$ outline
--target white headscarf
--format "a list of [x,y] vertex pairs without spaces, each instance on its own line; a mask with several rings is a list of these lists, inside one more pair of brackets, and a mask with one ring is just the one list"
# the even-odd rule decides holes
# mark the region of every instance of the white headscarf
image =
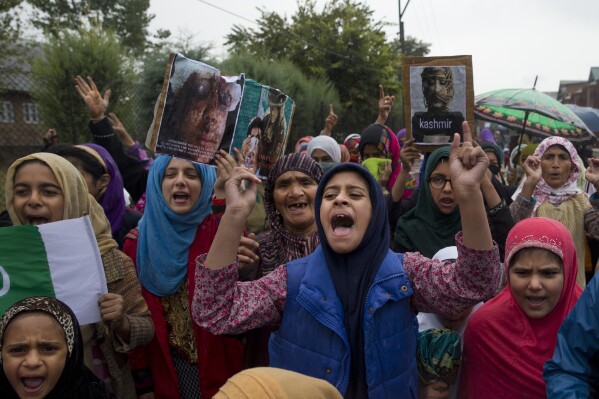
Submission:
[[332,137],[320,135],[313,138],[311,142],[308,144],[307,153],[311,158],[314,149],[320,149],[324,151],[331,157],[333,161],[338,163],[341,162],[341,152],[338,144]]

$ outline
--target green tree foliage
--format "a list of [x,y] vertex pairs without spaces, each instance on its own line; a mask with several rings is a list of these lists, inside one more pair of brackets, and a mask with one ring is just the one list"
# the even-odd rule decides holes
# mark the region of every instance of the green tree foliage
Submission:
[[0,54],[6,57],[14,53],[12,44],[17,40],[20,34],[20,25],[17,12],[23,0],[2,0],[0,3]]
[[58,131],[62,141],[77,143],[91,140],[88,130],[89,113],[74,87],[74,76],[92,76],[102,94],[109,87],[112,91],[110,110],[115,112],[127,127],[132,125],[132,108],[129,103],[132,99],[131,90],[133,78],[132,68],[123,55],[122,46],[116,36],[108,31],[95,30],[82,30],[71,33],[63,33],[52,39],[42,47],[41,54],[33,60],[32,65],[34,81],[32,95],[39,106],[44,126],[54,128]]
[[340,104],[338,95],[332,84],[325,79],[306,76],[299,68],[289,61],[283,60],[272,63],[267,59],[240,53],[230,57],[218,65],[223,75],[237,75],[242,72],[248,77],[262,84],[277,88],[292,98],[296,103],[296,110],[292,121],[291,132],[286,153],[292,151],[296,141],[301,137],[318,135],[323,127],[331,103],[338,108]]
[[[427,56],[430,52],[430,43],[426,43],[414,37],[408,36],[405,40],[404,47],[405,45],[405,51],[402,53],[407,56]],[[392,48],[395,52],[400,53],[401,51],[401,47],[400,40],[396,38],[391,44]]]
[[[81,28],[95,27],[99,29],[108,29],[115,32],[125,49],[141,52],[147,44],[148,26],[154,16],[148,13],[150,0],[21,0],[30,6],[33,12],[22,15],[35,27],[42,30],[45,35],[57,38],[64,31],[76,31]],[[19,3],[22,1],[8,0],[13,3]],[[4,10],[0,8],[0,15],[5,14]]]
[[303,0],[298,6],[298,12],[289,19],[276,13],[262,9],[257,30],[237,25],[227,37],[227,42],[233,52],[247,51],[260,59],[271,62],[287,58],[309,77],[325,79],[332,82],[339,94],[342,107],[338,112],[340,119],[337,130],[346,132],[359,130],[376,119],[378,99],[378,85],[382,84],[388,94],[400,96],[400,84],[398,74],[400,67],[400,57],[387,41],[383,32],[384,22],[373,19],[373,11],[365,4],[356,0],[331,0],[325,4],[322,11],[318,10],[314,0]]

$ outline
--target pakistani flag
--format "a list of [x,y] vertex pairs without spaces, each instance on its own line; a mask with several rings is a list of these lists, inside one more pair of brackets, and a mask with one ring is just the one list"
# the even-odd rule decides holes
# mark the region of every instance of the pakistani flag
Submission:
[[80,218],[67,220],[35,226],[20,226],[0,228],[0,315],[4,313],[12,304],[27,297],[40,295],[54,297],[66,303],[74,312],[81,325],[93,323],[101,320],[98,302],[101,295],[108,292],[102,262],[89,216]]

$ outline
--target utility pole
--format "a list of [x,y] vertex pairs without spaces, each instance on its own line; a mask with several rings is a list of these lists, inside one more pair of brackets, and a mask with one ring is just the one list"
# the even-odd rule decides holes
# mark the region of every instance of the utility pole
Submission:
[[405,7],[404,7],[402,11],[401,4],[401,0],[398,0],[399,22],[399,33],[400,45],[402,54],[405,54],[405,46],[404,27],[402,19],[402,18],[410,1],[411,0],[407,0]]

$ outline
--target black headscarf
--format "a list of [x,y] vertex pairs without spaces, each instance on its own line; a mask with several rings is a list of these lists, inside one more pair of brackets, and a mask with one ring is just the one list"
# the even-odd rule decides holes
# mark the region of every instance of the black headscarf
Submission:
[[[351,359],[349,384],[346,397],[354,397],[358,398],[367,397],[367,389],[365,369],[363,321],[365,304],[367,293],[382,262],[389,251],[390,237],[387,209],[381,187],[370,172],[362,166],[352,163],[343,163],[328,171],[320,182],[316,195],[315,206],[315,216],[322,249],[337,294],[343,307],[344,320],[350,346]],[[371,219],[361,242],[355,250],[346,254],[339,254],[333,251],[324,233],[320,216],[320,211],[324,189],[327,183],[335,174],[346,172],[355,172],[367,182],[369,187],[369,195],[372,207]]]
[[498,160],[498,165],[501,167],[503,159],[503,151],[495,144],[491,142],[485,141],[483,141],[480,145],[484,152],[494,152]]
[[[73,312],[67,305],[55,298],[38,296],[24,299],[12,305],[4,314],[0,322],[0,352],[4,343],[4,334],[8,326],[17,315],[28,312],[43,312],[54,318],[59,324],[64,332],[67,344],[67,358],[61,375],[55,386],[45,398],[49,399],[110,398],[114,396],[105,391],[104,384],[97,379],[84,365],[83,343],[78,322]],[[19,398],[5,375],[3,367],[0,367],[0,397],[4,399]]]

